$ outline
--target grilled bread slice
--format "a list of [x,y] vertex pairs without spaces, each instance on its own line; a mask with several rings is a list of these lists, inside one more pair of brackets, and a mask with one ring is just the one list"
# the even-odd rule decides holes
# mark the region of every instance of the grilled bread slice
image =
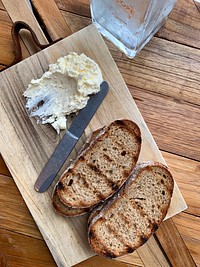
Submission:
[[102,205],[98,206],[92,211],[88,221],[88,237],[90,245],[94,252],[102,256],[114,258],[132,252],[148,240],[151,235],[158,227],[165,217],[170,204],[174,185],[173,179],[167,167],[159,163],[145,162],[137,165],[130,176],[118,192],[115,193],[109,201]]
[[[65,205],[61,202],[58,196],[57,191],[57,185],[56,185],[53,192],[52,202],[55,212],[63,216],[69,217],[73,217],[81,215],[91,210],[94,207],[86,208],[72,208]],[[92,132],[92,133],[87,139],[81,150],[79,154],[81,154],[90,144],[97,136],[103,129],[104,128],[102,128]]]
[[57,193],[61,202],[67,206],[73,208],[88,208],[92,207],[111,196],[117,189],[121,187],[130,174],[137,162],[141,147],[141,135],[139,127],[132,121],[128,120],[116,120],[102,130],[90,144],[79,156],[72,166],[62,176],[57,186]]

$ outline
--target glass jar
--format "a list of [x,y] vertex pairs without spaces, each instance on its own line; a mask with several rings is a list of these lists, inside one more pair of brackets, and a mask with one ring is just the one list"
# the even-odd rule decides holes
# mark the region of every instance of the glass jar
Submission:
[[144,46],[160,28],[171,11],[176,1],[177,0],[91,0],[91,5],[90,3],[92,20],[96,26],[99,31],[103,35],[125,53],[128,57],[133,58],[137,52],[141,50]]

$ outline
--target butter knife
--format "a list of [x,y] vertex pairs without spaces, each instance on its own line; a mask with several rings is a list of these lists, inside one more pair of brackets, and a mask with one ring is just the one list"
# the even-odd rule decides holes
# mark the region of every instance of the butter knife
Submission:
[[35,190],[42,193],[46,191],[49,187],[53,181],[69,155],[81,136],[87,126],[95,113],[101,104],[108,92],[109,88],[108,83],[104,80],[100,86],[100,90],[98,93],[91,96],[90,97],[86,106],[86,107],[79,111],[78,115],[74,119],[71,125],[64,135],[50,158],[47,162],[35,183]]

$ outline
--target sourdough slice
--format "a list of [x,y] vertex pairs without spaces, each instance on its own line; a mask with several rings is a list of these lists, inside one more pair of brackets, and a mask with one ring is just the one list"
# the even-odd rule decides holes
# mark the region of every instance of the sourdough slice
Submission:
[[[61,202],[58,196],[57,191],[57,184],[54,189],[52,198],[52,202],[55,212],[63,216],[69,217],[73,217],[81,215],[91,210],[94,207],[86,208],[72,208],[65,205]],[[103,129],[104,128],[102,128],[95,131],[87,138],[85,143],[82,148],[79,154],[80,154],[90,145],[90,141],[91,143]]]
[[132,252],[148,240],[151,235],[158,227],[165,217],[170,204],[173,191],[174,183],[172,176],[167,167],[160,163],[144,162],[145,163],[138,164],[126,182],[119,191],[114,194],[111,200],[93,210],[88,220],[88,238],[90,245],[94,252],[102,256],[114,258]]
[[72,208],[88,208],[92,207],[111,196],[117,189],[121,187],[130,174],[137,162],[141,147],[141,135],[139,127],[132,121],[128,120],[116,120],[102,130],[90,144],[81,154],[70,168],[62,176],[57,186],[58,197],[63,204]]

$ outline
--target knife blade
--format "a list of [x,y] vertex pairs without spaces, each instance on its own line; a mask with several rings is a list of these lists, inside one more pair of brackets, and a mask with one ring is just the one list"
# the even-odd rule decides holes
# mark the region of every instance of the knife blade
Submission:
[[81,110],[79,112],[72,122],[71,125],[64,135],[50,158],[47,162],[35,183],[35,190],[42,193],[46,191],[49,187],[53,181],[69,155],[76,144],[95,113],[101,104],[108,92],[109,88],[107,81],[103,81],[100,86],[100,90],[98,93],[91,96],[90,97],[86,106]]

